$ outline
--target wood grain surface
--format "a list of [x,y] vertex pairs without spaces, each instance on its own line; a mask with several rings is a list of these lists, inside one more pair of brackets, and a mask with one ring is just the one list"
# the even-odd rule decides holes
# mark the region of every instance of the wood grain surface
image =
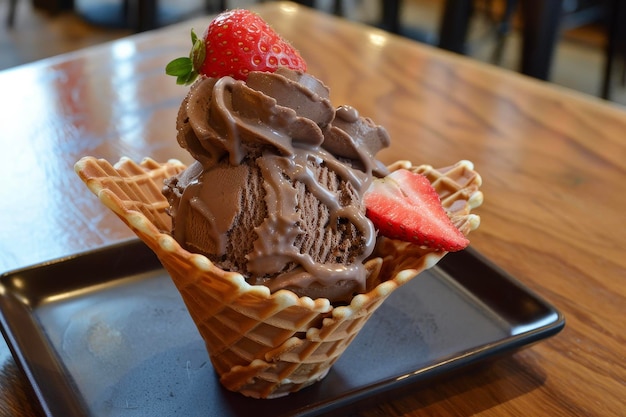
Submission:
[[[522,416],[624,416],[626,392],[626,110],[602,101],[429,47],[372,28],[345,21],[289,3],[273,2],[258,6],[258,12],[299,49],[309,64],[309,71],[330,86],[333,104],[349,104],[388,129],[393,145],[379,155],[385,163],[404,158],[441,167],[465,158],[473,161],[484,179],[485,204],[479,209],[482,227],[471,235],[472,246],[557,307],[567,318],[566,328],[553,338],[463,373],[397,394],[394,398],[361,406],[355,416]],[[4,182],[0,191],[0,272],[20,268],[126,239],[134,236],[89,193],[73,172],[74,161],[89,154],[116,162],[122,154],[138,160],[147,155],[157,160],[176,158],[189,163],[191,158],[176,144],[174,123],[177,109],[187,91],[163,73],[168,60],[187,53],[191,26],[201,31],[210,18],[201,19],[0,72],[0,172]],[[4,342],[0,341],[0,415],[41,415],[34,397]]]

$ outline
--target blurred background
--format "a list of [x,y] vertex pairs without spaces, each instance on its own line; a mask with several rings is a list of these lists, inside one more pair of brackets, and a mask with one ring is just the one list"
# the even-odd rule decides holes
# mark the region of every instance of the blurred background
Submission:
[[[207,0],[158,0],[153,15],[154,19],[146,24],[136,10],[128,10],[139,2],[131,0],[0,0],[0,71],[5,69],[115,39],[148,29],[167,25],[206,13],[218,12],[224,6],[229,8],[249,6],[257,2],[252,0],[213,1]],[[626,2],[622,0],[563,0],[559,11],[563,18],[556,32],[556,42],[549,72],[543,78],[555,84],[609,100],[621,106],[626,105],[625,66],[626,47],[622,28],[617,44],[618,53],[610,55],[616,59],[611,66],[610,84],[606,84],[607,53],[610,37],[611,2]],[[326,12],[340,15],[349,19],[377,26],[435,46],[440,45],[440,29],[448,0],[406,0],[399,2],[371,0],[319,0],[306,3]],[[524,22],[520,15],[519,9],[524,0],[474,0],[465,43],[461,52],[476,59],[516,71],[520,71]],[[400,5],[396,17],[390,21],[388,7],[391,3]],[[544,0],[547,5],[554,0]],[[620,26],[626,27],[626,20]]]

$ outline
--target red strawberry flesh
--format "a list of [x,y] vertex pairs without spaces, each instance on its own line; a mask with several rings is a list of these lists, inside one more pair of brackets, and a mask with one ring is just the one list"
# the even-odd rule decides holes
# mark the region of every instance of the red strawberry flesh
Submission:
[[442,206],[438,194],[425,176],[404,169],[400,169],[381,179],[375,179],[372,185],[364,197],[368,217],[374,224],[381,235],[391,238],[406,241],[438,250],[449,251],[458,251],[468,246],[469,240],[455,227]]

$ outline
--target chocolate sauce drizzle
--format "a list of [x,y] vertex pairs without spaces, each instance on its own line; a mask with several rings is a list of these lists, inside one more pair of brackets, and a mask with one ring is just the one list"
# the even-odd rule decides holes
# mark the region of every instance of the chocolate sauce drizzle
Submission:
[[[217,263],[228,258],[230,231],[239,226],[242,196],[256,174],[261,176],[263,217],[253,225],[254,241],[249,243],[244,266],[238,265],[250,283],[266,285],[273,291],[286,287],[301,295],[309,295],[308,288],[316,288],[312,293],[332,299],[346,299],[365,289],[366,273],[362,263],[373,251],[376,240],[376,232],[370,220],[366,218],[361,198],[370,185],[373,175],[384,176],[387,170],[374,156],[380,150],[390,144],[387,132],[349,106],[332,108],[327,87],[310,75],[280,68],[276,73],[251,73],[246,83],[225,77],[219,79],[203,78],[195,83],[181,107],[178,122],[178,141],[197,161],[184,173],[166,182],[164,193],[169,198],[174,224],[173,236],[186,248],[204,254]],[[299,246],[301,238],[309,232],[302,223],[303,210],[297,189],[299,183],[327,210],[329,219],[324,227],[335,233],[339,224],[349,223],[356,233],[352,258],[350,262],[320,261]],[[348,192],[339,193],[320,178],[320,170],[330,173],[330,181],[341,183]],[[196,222],[202,218],[199,232]]]

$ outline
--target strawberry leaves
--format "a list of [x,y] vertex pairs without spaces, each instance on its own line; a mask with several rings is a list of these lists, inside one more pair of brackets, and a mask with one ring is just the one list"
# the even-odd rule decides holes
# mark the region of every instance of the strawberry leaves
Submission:
[[206,50],[204,41],[198,37],[193,29],[191,29],[192,48],[189,57],[182,57],[175,59],[168,63],[165,70],[167,75],[174,76],[177,78],[177,84],[182,85],[189,85],[197,78],[199,74],[198,70],[202,67],[206,57]]
[[454,226],[441,204],[438,194],[425,176],[406,170],[402,169],[393,172],[384,178],[375,180],[364,196],[367,216],[383,236],[406,241],[438,250],[449,251],[457,251],[463,249],[469,244],[469,240]]

